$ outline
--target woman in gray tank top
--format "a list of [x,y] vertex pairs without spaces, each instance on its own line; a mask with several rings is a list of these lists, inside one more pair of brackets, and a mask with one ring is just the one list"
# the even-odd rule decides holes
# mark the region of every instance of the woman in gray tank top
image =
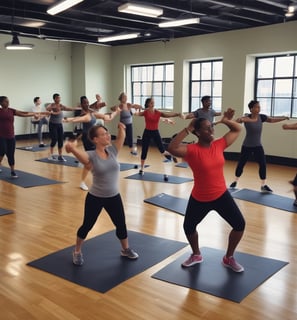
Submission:
[[97,149],[85,152],[77,147],[75,142],[68,142],[65,147],[66,151],[71,153],[93,173],[93,183],[86,197],[83,223],[77,232],[77,238],[75,248],[73,252],[73,263],[76,265],[82,265],[84,261],[81,248],[85,239],[97,220],[98,217],[103,208],[106,210],[116,228],[116,234],[121,244],[122,248],[120,254],[124,257],[131,259],[138,259],[138,254],[129,247],[123,204],[119,191],[119,178],[120,166],[117,160],[117,154],[122,147],[125,139],[125,125],[119,122],[118,129],[118,134],[116,139],[111,145],[111,137],[107,129],[101,125],[96,125],[91,128],[89,132],[89,137]]

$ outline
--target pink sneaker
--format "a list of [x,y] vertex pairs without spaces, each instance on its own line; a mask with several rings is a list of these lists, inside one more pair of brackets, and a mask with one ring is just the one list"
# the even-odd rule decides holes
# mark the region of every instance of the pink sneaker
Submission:
[[200,264],[199,263],[203,262],[203,259],[202,255],[197,255],[191,254],[189,258],[185,261],[182,263],[182,267],[190,267],[196,264]]
[[222,262],[222,264],[226,267],[231,269],[235,272],[242,272],[244,271],[244,267],[237,262],[236,261],[233,256],[226,258],[228,257],[224,256]]

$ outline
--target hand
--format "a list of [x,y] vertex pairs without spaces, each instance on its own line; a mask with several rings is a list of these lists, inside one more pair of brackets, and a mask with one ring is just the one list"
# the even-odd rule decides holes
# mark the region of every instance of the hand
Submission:
[[96,99],[99,103],[102,99],[101,96],[98,94],[96,94]]
[[233,116],[234,118],[235,110],[231,108],[228,108],[227,111],[224,112],[223,117],[223,118],[227,118],[228,120],[232,120]]
[[125,130],[126,128],[126,127],[123,123],[119,122],[118,124],[118,128],[121,129]]

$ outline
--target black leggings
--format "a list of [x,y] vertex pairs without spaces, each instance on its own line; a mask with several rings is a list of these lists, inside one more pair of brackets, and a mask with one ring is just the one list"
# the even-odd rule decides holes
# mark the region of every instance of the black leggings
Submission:
[[163,146],[162,140],[160,135],[159,130],[149,130],[145,129],[143,133],[142,140],[142,147],[141,160],[145,160],[147,156],[148,148],[149,148],[150,140],[153,139],[153,140],[157,146],[161,154],[162,152],[162,155],[165,151],[164,144]]
[[260,179],[265,180],[266,178],[266,162],[264,150],[262,146],[252,147],[248,147],[242,146],[241,151],[240,157],[235,173],[236,177],[240,177],[243,171],[243,169],[249,158],[252,154],[254,155],[255,159],[259,166],[259,175]]
[[61,124],[51,123],[50,121],[49,126],[49,132],[51,139],[50,147],[54,147],[58,141],[58,148],[62,148],[63,146],[64,133],[63,129],[63,125]]
[[8,164],[12,167],[15,163],[15,159],[14,155],[15,153],[15,149],[16,143],[15,138],[7,139],[9,138],[2,138],[1,136],[0,141],[0,157],[3,158],[6,153],[6,155],[8,160]]
[[96,222],[103,208],[106,210],[116,228],[116,236],[121,240],[127,238],[127,232],[124,211],[122,200],[120,194],[113,197],[107,198],[102,198],[94,196],[88,193],[85,201],[84,218],[82,226],[77,230],[77,236],[82,239],[86,238],[88,233],[92,228]]
[[234,200],[230,194],[228,190],[221,196],[217,199],[213,201],[207,202],[201,202],[196,200],[191,196],[190,196],[186,211],[183,227],[186,235],[190,235],[194,233],[198,224],[205,218],[209,211],[214,210],[236,231],[243,231],[245,228],[245,221],[239,209]]
[[133,144],[133,131],[132,122],[131,124],[127,124],[125,125],[126,127],[126,143],[128,144],[129,148],[132,148]]

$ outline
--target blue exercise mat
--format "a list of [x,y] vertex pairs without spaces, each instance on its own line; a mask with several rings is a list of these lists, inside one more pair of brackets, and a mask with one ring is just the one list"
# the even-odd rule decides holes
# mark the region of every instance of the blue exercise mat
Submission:
[[18,178],[12,178],[10,174],[10,169],[11,168],[1,167],[2,171],[0,174],[0,180],[22,187],[27,188],[31,187],[47,185],[63,183],[63,182],[50,179],[37,175],[18,170],[16,170],[16,174],[18,175]]
[[176,163],[175,167],[184,168],[189,168],[189,166],[187,162],[181,162],[177,164]]
[[39,145],[30,145],[26,146],[16,147],[16,149],[22,150],[26,151],[35,152],[46,150],[49,148],[49,145],[44,145],[44,147],[39,147]]
[[163,193],[162,193],[155,196],[145,199],[144,200],[145,203],[148,203],[174,212],[183,215],[185,215],[188,199],[186,199],[180,198]]
[[[139,167],[139,165],[130,163],[120,163],[120,171],[125,171],[133,169],[138,169]],[[149,167],[149,165],[145,165],[145,168]]]
[[190,178],[181,177],[177,176],[167,175],[167,180],[165,180],[164,175],[165,174],[161,174],[149,172],[144,172],[144,175],[142,175],[138,173],[135,174],[124,178],[127,179],[131,179],[143,181],[160,182],[164,183],[179,184],[186,182],[190,182],[194,180]]
[[221,250],[204,247],[201,250],[204,262],[200,263],[188,268],[181,267],[181,263],[189,257],[190,253],[186,253],[153,275],[153,278],[207,293],[212,295],[239,303],[249,294],[274,274],[288,264],[288,262],[281,261],[238,252],[236,252],[235,257],[239,263],[243,265],[245,269],[244,272],[237,273],[228,268],[224,267],[221,262],[225,252]]
[[8,209],[0,208],[0,216],[9,214],[13,213],[13,211]]
[[131,231],[128,232],[129,242],[130,246],[139,254],[139,258],[135,260],[131,260],[120,256],[121,247],[114,230],[86,241],[83,246],[83,253],[85,262],[83,266],[75,266],[72,262],[72,256],[73,246],[61,250],[31,262],[28,265],[47,272],[85,287],[104,293],[132,277],[142,272],[165,259],[188,245],[187,243],[175,241]]
[[297,207],[293,205],[294,201],[294,199],[278,195],[271,193],[261,193],[260,191],[256,191],[247,189],[240,189],[242,190],[235,191],[231,193],[234,198],[251,202],[270,207],[286,211],[297,213]]
[[83,165],[74,157],[65,155],[65,157],[63,154],[64,159],[66,159],[66,162],[57,160],[58,158],[58,155],[54,155],[56,159],[56,160],[49,160],[48,157],[43,158],[35,160],[36,161],[44,162],[44,163],[60,165],[74,167],[82,167]]

